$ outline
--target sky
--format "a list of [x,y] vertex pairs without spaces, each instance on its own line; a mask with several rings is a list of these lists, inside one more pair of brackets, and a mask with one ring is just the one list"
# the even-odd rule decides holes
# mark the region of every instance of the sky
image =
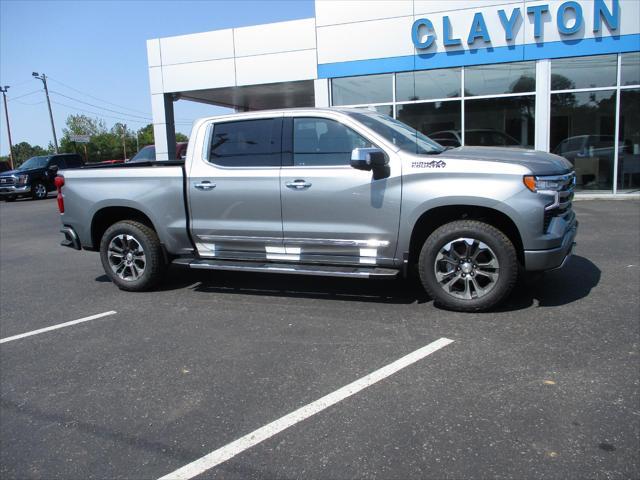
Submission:
[[[0,0],[0,86],[10,85],[7,95],[13,145],[23,141],[45,147],[53,140],[42,81],[32,78],[32,71],[47,74],[56,131],[59,139],[67,116],[75,112],[104,119],[109,127],[120,121],[135,130],[151,122],[151,111],[146,49],[147,39],[312,17],[314,13],[314,0],[234,0],[164,1],[152,0],[112,1]],[[183,101],[175,103],[176,130],[189,135],[192,121],[198,117],[217,114],[226,111],[217,107]],[[9,151],[4,109],[3,105],[0,120],[0,155],[7,155]]]

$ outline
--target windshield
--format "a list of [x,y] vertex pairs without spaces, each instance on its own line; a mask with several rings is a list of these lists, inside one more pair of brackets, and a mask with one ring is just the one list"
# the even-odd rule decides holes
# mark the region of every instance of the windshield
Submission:
[[439,144],[415,129],[403,123],[388,116],[374,112],[345,112],[369,128],[383,137],[388,141],[402,150],[406,152],[422,155],[429,154],[437,154],[442,152],[446,149]]
[[32,169],[43,168],[46,166],[49,156],[37,156],[29,159],[22,164],[17,170],[23,170]]

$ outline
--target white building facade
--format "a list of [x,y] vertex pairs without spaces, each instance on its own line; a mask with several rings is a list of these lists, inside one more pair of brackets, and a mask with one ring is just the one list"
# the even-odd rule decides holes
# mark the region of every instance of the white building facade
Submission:
[[175,156],[174,101],[195,101],[245,111],[271,108],[345,106],[372,108],[401,120],[447,146],[472,145],[519,146],[553,152],[568,158],[575,165],[578,190],[618,194],[640,191],[640,0],[515,1],[501,0],[316,0],[313,18],[149,40],[147,44],[153,118],[158,160]]

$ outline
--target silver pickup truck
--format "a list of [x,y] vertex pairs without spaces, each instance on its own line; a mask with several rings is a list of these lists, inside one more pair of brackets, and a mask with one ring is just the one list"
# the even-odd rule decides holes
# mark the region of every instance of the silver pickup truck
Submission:
[[105,272],[120,289],[132,291],[149,290],[161,279],[169,263],[180,264],[195,269],[280,273],[361,278],[388,278],[406,274],[416,267],[426,292],[442,307],[464,311],[481,311],[493,307],[511,292],[520,270],[541,271],[561,267],[571,253],[577,228],[572,202],[575,179],[571,164],[557,155],[522,149],[470,147],[447,149],[399,121],[372,111],[357,109],[298,109],[244,113],[199,120],[194,123],[185,162],[159,162],[66,170],[56,180],[65,244],[73,248],[99,251]]

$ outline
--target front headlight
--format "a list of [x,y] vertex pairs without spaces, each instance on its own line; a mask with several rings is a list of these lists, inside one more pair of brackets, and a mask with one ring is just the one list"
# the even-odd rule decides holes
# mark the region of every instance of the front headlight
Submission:
[[526,187],[533,192],[548,191],[554,192],[563,190],[567,182],[567,177],[563,176],[538,176],[528,175],[523,177],[523,181]]
[[29,177],[26,173],[25,175],[22,175],[18,176],[17,183],[20,184],[24,184],[28,183]]

